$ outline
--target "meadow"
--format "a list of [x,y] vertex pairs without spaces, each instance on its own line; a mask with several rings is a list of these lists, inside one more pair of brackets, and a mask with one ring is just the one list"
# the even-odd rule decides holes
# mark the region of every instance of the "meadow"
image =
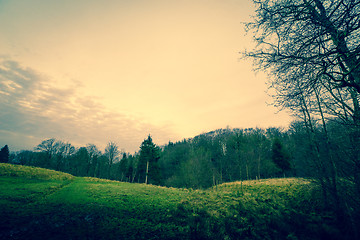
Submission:
[[202,190],[171,188],[142,184],[128,183],[85,177],[77,177],[64,173],[39,168],[0,163],[0,239],[338,239],[342,237],[335,224],[335,218],[331,212],[323,210],[320,199],[319,186],[311,180],[299,178],[280,178],[227,183]]

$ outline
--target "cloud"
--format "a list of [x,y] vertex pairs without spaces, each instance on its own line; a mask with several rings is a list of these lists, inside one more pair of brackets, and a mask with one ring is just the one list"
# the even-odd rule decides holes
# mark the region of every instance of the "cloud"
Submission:
[[143,139],[151,133],[158,144],[163,144],[173,137],[172,126],[157,126],[137,117],[133,116],[129,113],[120,113],[103,105],[100,99],[93,96],[85,96],[80,93],[82,86],[75,82],[67,86],[56,85],[50,78],[30,68],[23,67],[18,62],[3,58],[0,61],[0,145],[8,144],[15,149],[31,148],[35,146],[42,140],[53,137],[61,140],[68,141],[78,146],[93,143],[103,148],[109,140],[116,141],[121,149],[131,152],[137,151]]

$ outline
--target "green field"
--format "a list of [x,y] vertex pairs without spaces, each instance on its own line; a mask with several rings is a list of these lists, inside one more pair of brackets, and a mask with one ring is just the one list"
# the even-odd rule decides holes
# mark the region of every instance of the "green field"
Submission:
[[90,178],[74,177],[68,174],[44,169],[7,164],[0,164],[0,239],[336,239],[340,234],[334,226],[334,218],[331,213],[322,211],[319,200],[319,191],[317,185],[307,180],[294,178],[236,182],[224,184],[205,190],[179,189],[140,184],[134,184]]

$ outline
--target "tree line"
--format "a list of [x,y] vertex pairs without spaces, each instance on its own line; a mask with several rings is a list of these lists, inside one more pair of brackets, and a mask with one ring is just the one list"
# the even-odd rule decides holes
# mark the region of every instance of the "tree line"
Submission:
[[[112,141],[108,142],[103,152],[94,144],[88,144],[85,146],[76,148],[71,143],[53,138],[44,140],[35,147],[34,150],[24,150],[10,154],[7,152],[8,158],[1,158],[1,162],[7,162],[17,164],[39,167],[70,173],[75,176],[88,177],[93,177],[130,182],[160,184],[159,175],[159,171],[157,167],[157,162],[160,156],[160,148],[154,144],[150,135],[142,142],[139,153],[130,154],[120,150],[119,145]],[[8,150],[7,144],[4,148]]]
[[10,154],[7,145],[3,148],[2,152],[7,152],[8,157],[0,162],[9,162],[19,164],[46,168],[69,173],[78,176],[88,176],[129,182],[157,184],[171,187],[198,188],[207,188],[224,182],[296,175],[296,169],[292,167],[291,146],[288,133],[278,128],[260,129],[233,129],[227,128],[217,130],[188,139],[173,143],[172,142],[160,147],[154,143],[150,135],[141,143],[139,151],[133,154],[126,153],[114,142],[109,142],[103,152],[94,144],[88,144],[82,147],[76,148],[71,144],[54,138],[44,140],[35,147],[33,151],[25,150]]
[[114,142],[109,142],[102,153],[95,144],[88,144],[82,147],[76,148],[71,144],[53,138],[42,141],[32,150],[25,150],[10,154],[9,162],[18,164],[41,167],[69,173],[78,176],[88,176],[137,183],[147,183],[171,187],[190,188],[207,188],[221,183],[257,179],[280,177],[303,177],[316,178],[329,171],[327,150],[331,144],[332,158],[336,167],[338,177],[351,180],[353,175],[348,154],[349,149],[347,145],[349,141],[345,125],[330,123],[331,142],[326,138],[320,124],[314,127],[318,152],[325,155],[314,155],[312,143],[309,139],[308,132],[303,122],[295,120],[288,129],[276,128],[220,129],[176,142],[170,142],[162,146],[157,146],[149,135],[141,144],[138,152],[132,154],[121,151],[119,146]]

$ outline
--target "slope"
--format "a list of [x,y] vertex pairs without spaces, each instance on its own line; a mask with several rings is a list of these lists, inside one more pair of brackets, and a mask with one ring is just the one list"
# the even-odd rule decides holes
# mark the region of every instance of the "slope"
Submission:
[[141,184],[124,183],[93,178],[81,178],[50,170],[6,164],[0,164],[0,239],[287,239],[333,239],[339,236],[331,214],[322,211],[316,184],[304,179],[277,179],[228,183],[205,190],[177,189]]

